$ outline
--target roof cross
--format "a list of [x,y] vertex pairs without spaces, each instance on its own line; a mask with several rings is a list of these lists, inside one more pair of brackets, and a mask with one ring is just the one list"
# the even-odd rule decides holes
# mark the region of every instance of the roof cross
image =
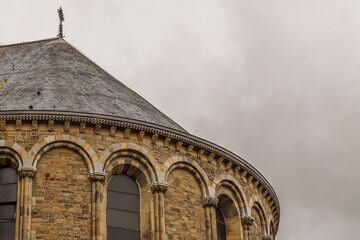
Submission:
[[59,21],[60,19],[59,30],[58,37],[62,38],[64,37],[63,32],[63,26],[62,22],[66,21],[65,20],[62,8],[61,7],[58,9]]

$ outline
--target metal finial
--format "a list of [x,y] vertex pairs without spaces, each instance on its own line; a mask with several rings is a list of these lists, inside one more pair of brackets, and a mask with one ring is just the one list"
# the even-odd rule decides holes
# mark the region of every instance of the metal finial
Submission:
[[58,9],[59,21],[60,19],[59,30],[58,37],[62,38],[64,37],[63,34],[63,27],[62,22],[66,21],[65,20],[62,8],[61,7]]

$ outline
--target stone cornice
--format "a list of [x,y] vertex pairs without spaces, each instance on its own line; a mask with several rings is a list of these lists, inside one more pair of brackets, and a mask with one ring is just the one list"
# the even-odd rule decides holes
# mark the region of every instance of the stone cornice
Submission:
[[245,160],[228,150],[206,140],[199,138],[188,133],[147,122],[131,119],[107,115],[98,114],[63,111],[45,111],[37,110],[35,111],[0,111],[0,120],[11,121],[21,120],[24,121],[43,121],[68,122],[76,124],[85,123],[88,125],[96,126],[97,125],[114,126],[121,129],[130,129],[138,132],[142,131],[153,136],[155,135],[164,139],[169,138],[175,142],[182,142],[184,146],[190,147],[195,150],[209,154],[213,157],[215,153],[217,159],[222,158],[228,163],[228,166],[235,168],[239,166],[242,172],[246,171],[246,175],[251,176],[259,182],[259,186],[263,186],[270,196],[273,201],[275,206],[273,214],[274,214],[276,229],[278,229],[280,217],[280,206],[279,201],[275,192],[271,186],[258,170]]

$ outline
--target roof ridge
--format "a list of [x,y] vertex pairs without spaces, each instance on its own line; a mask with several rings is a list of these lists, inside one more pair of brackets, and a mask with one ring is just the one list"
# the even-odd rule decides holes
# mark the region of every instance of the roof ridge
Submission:
[[60,38],[58,37],[54,37],[56,38],[51,38],[38,40],[25,42],[17,43],[9,44],[1,45],[0,43],[0,48],[5,47],[20,45],[35,43],[39,42],[50,41],[55,40]]

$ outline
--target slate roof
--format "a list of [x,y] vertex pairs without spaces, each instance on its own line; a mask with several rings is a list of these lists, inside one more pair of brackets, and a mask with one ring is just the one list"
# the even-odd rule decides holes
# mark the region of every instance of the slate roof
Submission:
[[0,91],[0,110],[32,110],[46,110],[69,111],[110,115],[152,123],[183,132],[187,132],[172,120],[153,106],[139,95],[127,87],[102,69],[63,39],[57,38],[32,42],[0,46],[0,81],[7,79],[6,89]]

